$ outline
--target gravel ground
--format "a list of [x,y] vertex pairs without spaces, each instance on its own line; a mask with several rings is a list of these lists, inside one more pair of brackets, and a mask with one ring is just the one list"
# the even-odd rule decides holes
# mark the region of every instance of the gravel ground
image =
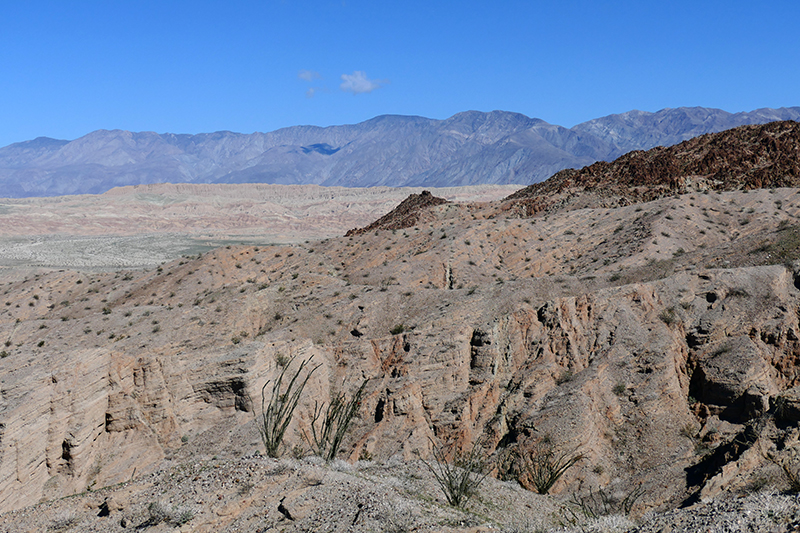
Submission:
[[338,460],[328,465],[314,457],[299,460],[267,458],[256,454],[234,460],[208,459],[170,464],[154,474],[122,484],[43,503],[0,516],[0,532],[13,533],[52,531],[75,532],[171,531],[230,532],[399,532],[410,531],[536,533],[718,533],[751,532],[774,533],[800,531],[800,496],[771,493],[731,496],[664,513],[649,512],[637,520],[620,515],[604,516],[594,520],[582,519],[570,525],[565,512],[566,496],[542,496],[522,489],[519,485],[488,478],[464,511],[449,507],[424,462],[392,460],[382,464],[362,460],[353,465]]
[[553,499],[526,491],[515,484],[488,479],[464,512],[448,506],[428,470],[422,462],[389,461],[385,465],[362,460],[353,465],[340,461],[327,465],[316,458],[279,460],[253,455],[230,461],[204,460],[170,466],[152,475],[116,486],[36,505],[0,516],[0,532],[15,533],[32,531],[115,532],[145,529],[154,532],[162,531],[257,532],[279,531],[292,532],[453,531],[512,531],[516,524],[543,524],[542,517],[552,517],[558,508]]
[[191,255],[229,244],[272,244],[269,236],[247,236],[223,238],[204,237],[173,233],[155,233],[130,236],[67,236],[51,235],[0,239],[0,267],[13,267],[87,270],[85,269],[107,270],[141,268],[150,268],[185,255]]
[[733,495],[699,504],[687,509],[681,509],[647,517],[643,524],[632,530],[637,533],[735,533],[743,532],[776,533],[800,531],[800,495],[796,494],[757,493],[743,497]]

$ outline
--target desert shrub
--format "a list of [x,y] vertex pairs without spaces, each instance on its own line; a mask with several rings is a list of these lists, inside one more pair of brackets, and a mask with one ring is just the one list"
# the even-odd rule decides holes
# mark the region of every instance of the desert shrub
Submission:
[[678,318],[674,307],[670,307],[661,311],[659,314],[659,318],[668,326],[676,322]]
[[557,385],[560,385],[572,381],[574,378],[574,374],[572,370],[566,369],[557,377],[555,381]]
[[760,475],[752,476],[744,487],[745,491],[752,493],[756,493],[764,491],[768,487],[775,484],[775,480],[772,476],[764,475]]
[[378,510],[378,516],[384,533],[405,533],[416,530],[414,516],[410,509],[406,506],[399,504],[394,504],[387,502],[383,502]]
[[789,488],[791,492],[796,493],[800,493],[800,466],[796,465],[788,465],[785,463],[781,465],[783,470],[786,477],[789,482]]
[[619,515],[628,516],[639,498],[644,495],[645,491],[641,486],[636,487],[622,497],[617,497],[610,492],[599,487],[596,492],[590,489],[588,495],[584,496],[574,494],[568,502],[564,512],[576,520],[581,516],[585,518],[596,519],[604,516]]
[[728,291],[727,296],[729,297],[733,297],[746,298],[750,296],[749,292],[746,289],[742,288],[733,288]]
[[545,437],[535,444],[527,455],[517,452],[522,462],[523,472],[527,479],[539,494],[547,494],[554,484],[573,466],[584,457],[582,453],[578,453],[574,450],[558,451],[549,439]]
[[800,493],[800,465],[798,461],[780,460],[771,455],[765,456],[772,462],[780,467],[788,483],[790,492],[795,493]]
[[[568,516],[565,521],[563,518],[560,525],[569,531],[585,533],[625,533],[631,531],[636,525],[631,519],[623,515],[616,514],[603,516],[594,519],[578,520]],[[562,517],[564,516],[562,511]]]
[[477,494],[478,489],[488,475],[481,447],[474,444],[469,450],[456,453],[452,461],[447,460],[448,455],[445,449],[432,442],[432,448],[433,462],[422,460],[426,467],[430,470],[439,486],[443,492],[448,503],[454,507],[463,509],[471,498]]
[[393,327],[390,331],[391,335],[397,335],[403,333],[405,330],[405,326],[402,324],[398,324]]
[[319,365],[307,372],[304,379],[300,380],[300,375],[310,362],[312,357],[302,361],[284,389],[283,384],[287,371],[294,360],[294,357],[282,369],[278,377],[273,383],[268,398],[266,390],[271,381],[266,382],[262,388],[261,393],[262,400],[260,414],[256,416],[256,423],[268,456],[273,457],[278,457],[285,432],[292,418],[307,381]]
[[329,462],[335,459],[348,428],[352,420],[358,412],[369,379],[365,379],[357,391],[348,400],[344,393],[338,392],[333,394],[331,399],[327,406],[316,402],[311,423],[311,437],[304,433],[306,439],[317,455]]
[[296,445],[292,448],[291,452],[294,459],[298,460],[302,459],[306,456],[306,452],[305,448],[301,445]]
[[506,517],[506,522],[500,531],[502,533],[537,533],[547,531],[545,521],[540,518],[538,519],[522,516],[515,516]]
[[289,357],[279,352],[275,353],[275,358],[277,366],[283,368],[287,367],[290,361]]
[[52,519],[47,528],[48,531],[59,531],[68,528],[73,525],[78,521],[78,517],[74,511],[65,510],[56,514]]
[[188,522],[194,517],[194,513],[191,509],[172,507],[157,501],[149,504],[147,508],[149,517],[145,524],[147,526],[154,526],[163,522],[171,525],[178,526],[182,525]]

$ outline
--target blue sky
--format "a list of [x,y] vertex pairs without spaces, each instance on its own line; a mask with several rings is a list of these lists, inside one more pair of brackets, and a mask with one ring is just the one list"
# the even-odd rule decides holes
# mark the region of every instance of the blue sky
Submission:
[[295,125],[327,125],[355,123],[383,114],[417,115],[441,119],[466,110],[512,110],[568,127],[596,117],[638,109],[652,112],[666,107],[703,106],[735,111],[800,105],[800,1],[753,1],[507,1],[367,0],[155,1],[9,0],[0,3],[0,146],[41,136],[72,140],[96,129],[192,133],[226,130],[248,133]]

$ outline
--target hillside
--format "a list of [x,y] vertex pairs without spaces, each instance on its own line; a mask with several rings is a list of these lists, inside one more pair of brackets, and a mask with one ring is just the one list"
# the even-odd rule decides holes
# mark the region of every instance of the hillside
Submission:
[[[40,273],[1,284],[0,317],[3,445],[0,451],[0,519],[8,530],[122,531],[125,525],[170,530],[169,519],[153,523],[154,504],[189,514],[182,530],[227,531],[369,531],[379,527],[433,531],[556,530],[572,510],[578,513],[602,493],[614,514],[593,531],[692,531],[713,527],[747,527],[760,531],[789,531],[800,523],[800,501],[788,492],[800,461],[800,187],[742,188],[737,153],[757,153],[747,139],[785,139],[791,123],[708,136],[702,144],[727,147],[715,171],[715,189],[647,195],[664,186],[654,175],[632,186],[628,205],[601,205],[589,187],[572,191],[575,200],[528,213],[508,208],[516,199],[487,202],[439,202],[434,194],[414,194],[379,225],[345,236],[281,245],[231,245],[173,260],[154,269],[101,272],[65,270]],[[254,425],[262,387],[292,359],[321,365],[310,377],[278,461],[253,454],[264,449]],[[492,474],[464,512],[449,507],[421,459],[430,459],[433,445],[468,451],[476,446]],[[337,461],[327,466],[312,457],[302,431],[309,431],[316,402],[328,402],[337,391],[353,392],[366,379],[370,379]],[[553,485],[550,495],[537,495],[523,462],[544,450],[582,457]],[[695,151],[676,147],[675,162],[693,170]],[[654,162],[664,149],[645,153]]]
[[529,215],[538,212],[553,209],[626,205],[689,192],[725,191],[800,186],[800,122],[784,121],[755,126],[744,126],[716,134],[703,135],[671,147],[631,152],[610,163],[599,162],[579,170],[563,170],[545,182],[529,186],[510,195],[507,199],[512,208]]
[[443,120],[409,116],[380,116],[358,124],[326,127],[297,126],[266,133],[239,134],[225,131],[193,135],[183,134],[97,130],[73,141],[40,138],[0,148],[0,197],[23,197],[102,193],[114,187],[159,183],[232,184],[238,183],[303,184],[355,187],[395,186],[444,187],[484,184],[529,184],[539,182],[566,168],[579,168],[598,160],[609,161],[631,150],[674,144],[701,134],[715,132],[741,125],[800,119],[800,108],[794,107],[731,114],[718,109],[700,108],[665,109],[653,114],[637,111],[595,119],[569,129],[516,113],[467,111]]

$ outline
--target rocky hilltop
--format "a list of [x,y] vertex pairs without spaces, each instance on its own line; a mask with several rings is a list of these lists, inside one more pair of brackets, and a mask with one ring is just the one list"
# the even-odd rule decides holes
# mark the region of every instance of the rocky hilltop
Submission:
[[386,229],[393,230],[409,228],[423,222],[422,218],[428,212],[430,207],[441,205],[447,203],[446,199],[434,196],[427,190],[417,194],[412,194],[391,211],[379,219],[364,228],[357,228],[349,230],[344,236],[347,237],[363,234],[376,229]]
[[667,196],[692,192],[723,191],[800,186],[800,122],[784,121],[764,125],[740,127],[717,134],[704,135],[668,148],[660,147],[647,151],[633,151],[610,163],[599,162],[579,170],[572,169],[561,171],[545,182],[526,187],[508,197],[514,207],[528,214],[553,208],[562,209],[569,204],[572,208],[623,205],[649,201]]
[[[664,186],[654,177],[618,187],[638,191],[624,203],[602,204],[589,187],[569,191],[574,200],[527,212],[514,207],[523,197],[485,203],[432,202],[428,195],[415,195],[381,225],[343,237],[285,245],[232,245],[177,259],[154,269],[116,272],[53,271],[0,285],[1,392],[0,505],[6,530],[122,531],[130,526],[209,531],[368,531],[377,529],[442,531],[543,530],[568,525],[598,531],[690,531],[719,526],[785,532],[800,524],[798,496],[774,494],[797,489],[800,462],[800,190],[795,185],[758,188],[735,170],[740,153],[762,154],[746,141],[772,137],[776,146],[791,146],[791,123],[758,130],[749,127],[704,138],[705,147],[728,146],[713,159],[714,187],[647,194]],[[254,421],[263,385],[308,358],[316,365],[287,434],[283,460],[265,459]],[[477,449],[491,475],[464,512],[449,508],[423,460],[438,446],[466,452]],[[335,463],[305,457],[315,406],[343,391],[350,395],[367,379],[364,395]],[[533,493],[534,479],[525,466],[545,452],[577,459],[545,496]],[[775,183],[791,165],[767,164],[760,154],[759,183]],[[676,149],[674,163],[694,170],[692,157]],[[415,224],[388,226],[406,217],[412,204]],[[638,155],[655,162],[664,149]]]
[[741,125],[800,119],[800,108],[761,109],[733,114],[721,110],[698,107],[667,109],[654,113],[636,111],[599,118],[568,129],[517,113],[466,111],[441,121],[413,116],[380,116],[358,124],[326,127],[297,126],[266,133],[243,134],[224,132],[197,135],[99,130],[72,141],[40,138],[0,148],[0,197],[20,197],[102,193],[114,187],[160,183],[237,183],[310,184],[353,187],[397,186],[444,187],[484,184],[527,184],[539,182],[565,168],[578,168],[599,160],[610,161],[630,150],[672,145],[703,133],[716,132]]

